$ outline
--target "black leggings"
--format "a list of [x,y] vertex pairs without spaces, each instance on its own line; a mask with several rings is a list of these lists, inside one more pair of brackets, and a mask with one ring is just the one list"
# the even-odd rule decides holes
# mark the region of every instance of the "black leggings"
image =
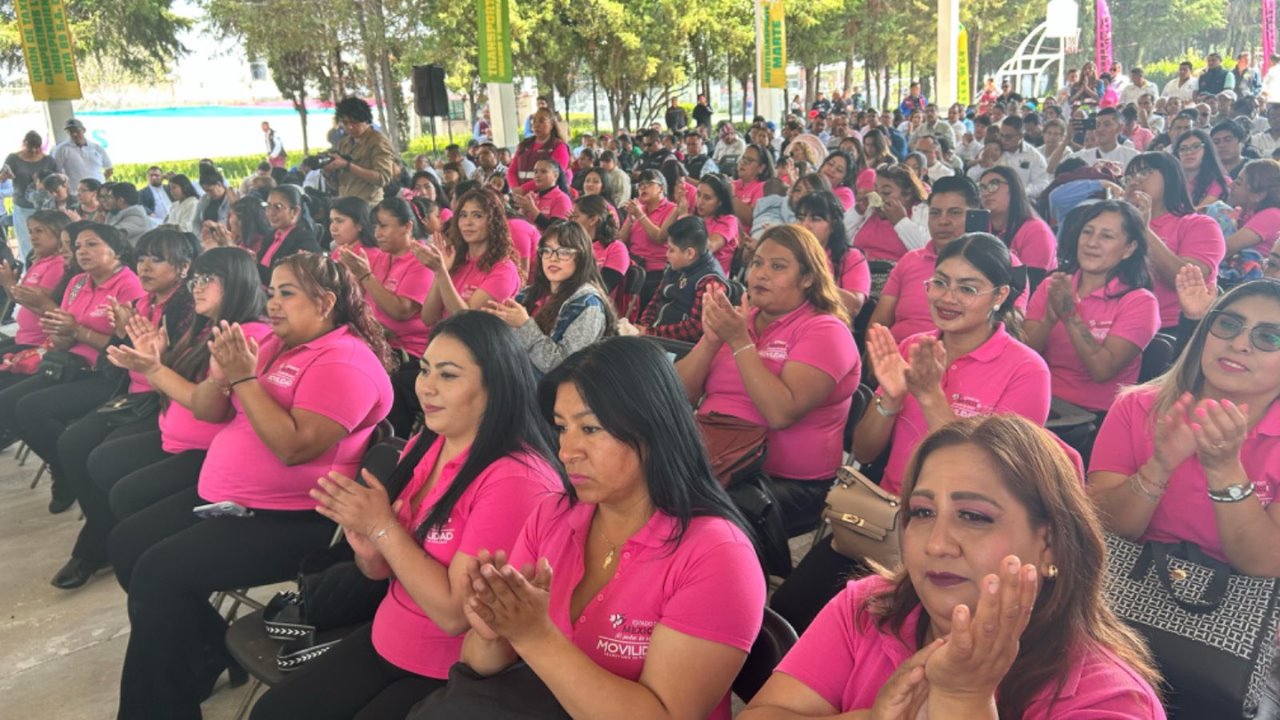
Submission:
[[390,376],[394,394],[392,407],[387,417],[393,428],[397,438],[408,438],[421,411],[421,407],[416,394],[416,383],[420,370],[420,361],[418,357],[408,356]]
[[57,453],[62,471],[63,486],[77,499],[86,521],[79,534],[71,555],[99,566],[106,562],[106,539],[115,522],[109,506],[107,492],[92,482],[90,474],[90,457],[118,442],[129,442],[139,435],[153,434],[158,436],[156,417],[113,428],[108,425],[107,417],[94,410],[67,428],[57,440]]
[[381,657],[371,643],[371,624],[358,629],[328,652],[294,673],[262,696],[254,706],[249,720],[268,720],[302,718],[313,720],[403,720],[414,705],[445,684],[445,680],[420,676],[400,668]]
[[57,440],[68,426],[107,401],[118,386],[117,378],[92,374],[85,378],[67,383],[57,383],[39,374],[0,391],[0,430],[8,430],[25,442],[36,455],[49,464],[53,481],[52,493],[56,497],[67,497],[71,491],[62,482],[63,475],[57,452]]
[[248,518],[225,517],[203,520],[192,515],[192,508],[205,503],[193,488],[172,495],[120,523],[109,537],[109,557],[122,587],[127,591],[131,627],[121,679],[118,719],[161,718],[168,720],[194,720],[200,718],[200,700],[207,688],[206,670],[219,667],[226,657],[224,620],[208,601],[213,592],[282,582],[296,575],[300,561],[308,554],[328,546],[335,525],[313,511],[260,511]]
[[857,562],[841,555],[834,550],[829,537],[815,544],[772,596],[770,607],[784,617],[799,633],[803,633],[823,607],[854,577],[865,575],[869,572]]

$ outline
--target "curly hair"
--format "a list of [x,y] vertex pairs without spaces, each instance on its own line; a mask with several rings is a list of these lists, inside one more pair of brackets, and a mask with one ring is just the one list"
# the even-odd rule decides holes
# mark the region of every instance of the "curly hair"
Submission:
[[595,236],[591,239],[606,247],[617,239],[617,234],[620,228],[616,214],[608,200],[601,195],[585,195],[578,198],[575,204],[577,211],[587,217],[599,219],[596,229]]
[[319,301],[325,293],[333,293],[336,299],[332,310],[335,326],[345,325],[368,345],[388,373],[396,369],[398,362],[387,341],[383,327],[376,321],[359,285],[344,265],[331,259],[326,255],[303,251],[281,260],[277,267],[286,267],[293,273],[302,292],[312,300]]
[[[487,246],[485,254],[475,261],[480,270],[489,271],[504,259],[511,259],[519,269],[522,263],[514,248],[502,200],[496,193],[488,189],[469,190],[455,202],[459,213],[465,212],[467,203],[478,204],[487,217]],[[461,233],[456,217],[449,225],[446,235],[447,240],[455,252],[455,258],[449,273],[455,273],[470,259],[468,246]]]

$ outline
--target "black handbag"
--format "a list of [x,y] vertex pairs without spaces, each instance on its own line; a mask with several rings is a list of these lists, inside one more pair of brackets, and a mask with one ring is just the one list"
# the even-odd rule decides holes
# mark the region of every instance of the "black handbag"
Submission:
[[733,483],[727,490],[729,497],[751,525],[753,540],[767,574],[785,578],[790,574],[792,567],[787,535],[781,512],[767,474],[758,472]]
[[521,660],[511,666],[489,677],[481,676],[466,664],[459,662],[450,668],[447,684],[416,704],[408,714],[405,720],[437,720],[441,718],[483,718],[487,720],[568,720],[570,716],[540,678]]
[[113,399],[96,409],[97,415],[104,420],[108,427],[114,428],[149,419],[158,415],[160,407],[160,396],[155,391],[123,395]]
[[89,374],[91,370],[85,359],[78,355],[69,351],[50,350],[42,356],[37,373],[56,383],[65,383],[77,380]]
[[1109,603],[1118,616],[1146,637],[1165,681],[1177,692],[1173,701],[1181,717],[1256,718],[1276,653],[1277,630],[1280,625],[1280,579],[1247,576],[1234,573],[1228,565],[1207,555],[1197,546],[1188,542],[1173,544],[1150,542],[1141,545],[1108,534],[1106,590]]

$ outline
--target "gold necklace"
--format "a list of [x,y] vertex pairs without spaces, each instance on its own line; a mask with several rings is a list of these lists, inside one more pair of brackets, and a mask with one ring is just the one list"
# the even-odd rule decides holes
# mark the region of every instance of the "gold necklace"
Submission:
[[609,546],[609,550],[604,559],[601,566],[603,570],[607,570],[614,562],[618,547],[605,535],[602,528],[599,530],[599,534]]

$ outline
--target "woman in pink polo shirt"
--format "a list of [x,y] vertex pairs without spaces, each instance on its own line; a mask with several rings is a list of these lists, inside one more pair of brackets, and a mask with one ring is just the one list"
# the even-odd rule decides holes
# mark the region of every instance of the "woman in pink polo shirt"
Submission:
[[[17,332],[11,341],[0,346],[2,352],[14,352],[43,345],[48,338],[39,322],[44,312],[57,308],[61,297],[54,297],[55,290],[61,286],[65,290],[67,267],[62,245],[62,232],[71,222],[65,213],[50,211],[37,211],[27,220],[28,232],[32,245],[30,265],[21,276],[7,262],[0,265],[0,284],[6,295],[18,305],[16,313]],[[7,387],[27,377],[21,373],[0,373],[0,388]]]
[[434,326],[416,389],[425,414],[426,430],[410,443],[400,463],[411,463],[411,477],[393,504],[379,479],[365,471],[363,485],[336,471],[321,479],[312,494],[320,512],[342,526],[360,569],[372,579],[392,581],[373,621],[263,695],[252,711],[254,720],[281,718],[403,718],[415,703],[445,683],[451,665],[458,661],[468,623],[462,607],[469,582],[467,571],[485,551],[510,551],[527,517],[546,497],[559,496],[568,483],[555,461],[551,428],[539,415],[534,377],[512,333],[498,319],[484,313],[462,313]]
[[[297,253],[282,260],[274,269],[267,310],[274,334],[259,345],[238,325],[222,322],[213,332],[209,380],[197,384],[191,400],[196,420],[228,423],[213,437],[196,486],[172,495],[120,523],[110,536],[109,557],[122,587],[128,591],[131,628],[121,681],[119,717],[195,717],[220,674],[232,663],[225,649],[226,622],[207,600],[213,592],[283,581],[295,575],[301,558],[329,544],[335,525],[317,512],[309,493],[317,478],[331,471],[354,475],[377,424],[390,409],[392,394],[387,372],[392,359],[381,330],[348,270],[319,253]],[[222,502],[232,509],[213,516],[196,516],[192,508]]]
[[1121,387],[1137,382],[1143,350],[1159,329],[1159,312],[1147,272],[1146,243],[1142,220],[1130,204],[1121,201],[1107,201],[1088,206],[1079,220],[1062,238],[1063,266],[1032,295],[1024,327],[1027,344],[1045,356],[1053,376],[1053,395],[1098,414],[1106,414]]
[[627,213],[618,235],[626,242],[632,257],[643,264],[647,273],[641,296],[642,306],[645,306],[660,282],[666,263],[666,240],[668,227],[677,219],[676,205],[666,198],[666,180],[660,172],[652,170],[643,170],[636,181],[637,198],[625,203],[622,209]]
[[301,251],[319,252],[320,248],[315,237],[314,226],[309,216],[303,195],[296,186],[282,185],[272,190],[268,197],[266,205],[266,216],[273,234],[263,240],[263,245],[257,254],[263,286],[269,286],[274,266],[291,255]]
[[[507,180],[512,192],[516,194],[533,191],[535,167],[538,160],[549,159],[555,162],[566,175],[566,182],[572,181],[572,173],[570,169],[571,159],[569,148],[550,109],[540,108],[532,116],[532,134],[522,140],[518,146],[507,170]],[[460,206],[455,202],[454,207]]]
[[430,292],[422,302],[421,321],[428,327],[448,316],[468,310],[483,308],[490,301],[500,302],[515,295],[522,280],[501,199],[490,190],[472,190],[462,195],[456,203],[458,210],[446,233],[427,244],[410,244],[411,253],[434,274]]
[[1038,215],[1026,194],[1025,185],[1016,169],[997,165],[982,173],[979,185],[982,206],[990,212],[991,232],[1005,242],[1027,268],[1029,293],[1033,293],[1046,276],[1057,267],[1057,241],[1051,228]]
[[1176,289],[1176,276],[1181,267],[1189,262],[1197,265],[1210,285],[1216,283],[1218,267],[1224,257],[1226,248],[1221,229],[1211,217],[1196,212],[1187,191],[1181,167],[1173,156],[1164,152],[1147,152],[1135,157],[1126,168],[1125,183],[1126,199],[1135,206],[1147,225],[1148,262],[1153,284],[1152,289],[1160,304],[1161,328],[1173,331],[1179,322],[1179,306]]
[[380,202],[374,210],[374,232],[378,248],[377,253],[368,257],[344,248],[340,260],[357,280],[374,315],[385,331],[390,347],[400,355],[400,364],[391,377],[396,399],[388,419],[398,436],[406,436],[411,432],[418,409],[413,390],[419,368],[418,359],[426,349],[428,329],[421,319],[422,304],[430,292],[433,281],[433,272],[417,260],[411,251],[419,225],[410,205],[400,197],[389,197]]
[[756,144],[750,144],[739,158],[737,169],[737,179],[732,182],[734,211],[742,227],[749,227],[753,221],[754,205],[765,195],[765,183],[776,176],[772,152],[764,147]]
[[726,276],[730,274],[734,254],[739,244],[740,225],[737,217],[734,213],[732,192],[729,181],[719,174],[708,174],[699,181],[695,203],[691,209],[696,216],[702,218],[707,229],[709,249],[720,264]]
[[849,583],[817,616],[740,718],[744,720],[826,717],[934,718],[1056,720],[1079,718],[1165,719],[1158,692],[1160,678],[1147,647],[1107,606],[1103,590],[1104,540],[1101,524],[1071,463],[1051,434],[1018,416],[1000,415],[950,422],[924,439],[904,479],[901,541],[904,570],[892,576],[874,575]]
[[851,247],[843,223],[843,210],[839,200],[834,194],[824,191],[819,191],[805,196],[797,202],[795,210],[797,223],[809,230],[823,247],[828,260],[828,267],[836,282],[838,294],[850,318],[857,318],[871,290],[871,280],[868,261],[859,249]]
[[853,244],[870,260],[883,260],[898,262],[908,251],[922,247],[929,241],[928,224],[929,209],[926,202],[929,195],[918,175],[904,166],[891,166],[876,171],[874,192],[880,199],[880,205],[871,205],[871,192],[861,193],[854,207],[847,211],[845,219],[846,230],[853,239]]
[[559,165],[549,159],[538,160],[535,166],[534,179],[534,191],[513,196],[513,201],[525,218],[540,228],[544,228],[555,220],[564,220],[572,209],[572,200],[568,193],[568,187],[564,180],[564,174]]
[[1232,186],[1230,198],[1232,204],[1240,209],[1238,228],[1226,241],[1226,250],[1228,257],[1245,249],[1251,249],[1264,259],[1270,253],[1280,235],[1280,162],[1269,159],[1250,160],[1243,166],[1237,179]]
[[497,674],[522,659],[571,717],[624,716],[729,719],[729,690],[760,628],[765,592],[763,573],[739,512],[713,478],[691,412],[683,411],[680,382],[660,347],[640,338],[614,338],[580,351],[561,364],[543,383],[540,403],[559,436],[559,454],[572,484],[563,494],[544,500],[528,519],[510,555],[491,546],[468,569],[472,581],[464,607],[471,627],[463,646],[462,660],[481,676]]
[[833,193],[841,203],[842,209],[846,211],[854,206],[856,201],[855,186],[859,173],[866,168],[859,166],[849,152],[842,150],[835,150],[830,152],[820,165],[819,172],[827,178],[831,185]]
[[631,257],[626,245],[618,236],[619,227],[616,212],[606,199],[599,195],[593,196],[588,195],[580,198],[575,202],[575,208],[569,219],[577,223],[586,233],[592,241],[593,254],[606,289],[611,295],[622,282],[631,265]]
[[329,255],[334,261],[341,261],[342,249],[346,248],[368,259],[380,252],[375,236],[370,207],[363,199],[355,197],[342,197],[335,200],[330,206],[328,231],[330,236]]
[[1244,574],[1280,578],[1280,560],[1273,541],[1280,533],[1280,505],[1274,502],[1280,490],[1280,359],[1280,281],[1265,279],[1241,284],[1220,298],[1197,327],[1186,349],[1169,373],[1120,395],[1104,422],[1094,448],[1088,479],[1089,493],[1106,518],[1107,530],[1138,541],[1191,542]]
[[729,415],[767,429],[767,455],[763,468],[772,478],[789,536],[812,528],[824,504],[826,492],[842,460],[844,431],[853,392],[859,383],[861,362],[850,331],[850,319],[840,299],[823,249],[811,232],[798,225],[783,225],[764,231],[748,271],[749,295],[738,309],[731,305],[721,288],[709,289],[702,310],[704,334],[693,350],[676,364],[690,402],[699,402],[698,413]]
[[69,376],[57,380],[43,373],[30,376],[0,392],[0,429],[24,441],[39,457],[50,465],[52,479],[50,512],[62,512],[74,502],[74,493],[64,479],[57,451],[57,439],[68,426],[108,400],[117,391],[119,377],[94,370],[100,354],[115,335],[114,308],[130,306],[146,294],[136,274],[126,264],[130,246],[115,228],[97,223],[81,223],[75,226],[76,234],[70,238],[78,266],[84,271],[70,280],[59,307],[45,312],[40,321],[49,349],[59,352],[70,368]]

